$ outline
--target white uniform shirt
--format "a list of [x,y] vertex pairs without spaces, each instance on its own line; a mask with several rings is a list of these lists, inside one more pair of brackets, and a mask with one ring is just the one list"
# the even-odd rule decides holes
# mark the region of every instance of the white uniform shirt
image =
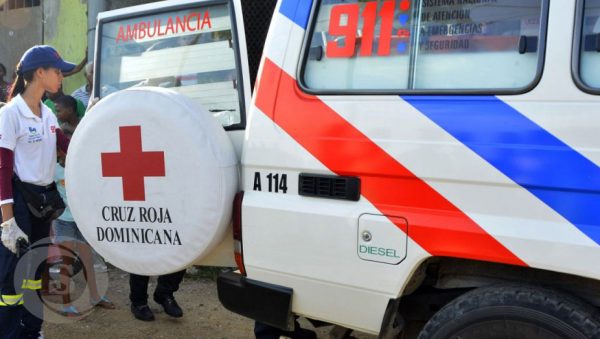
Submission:
[[41,108],[41,118],[36,116],[19,94],[0,110],[0,147],[14,151],[14,171],[23,182],[44,186],[52,183],[54,179],[55,164],[57,159],[56,149],[57,145],[56,131],[58,124],[56,117],[49,108],[40,102]]

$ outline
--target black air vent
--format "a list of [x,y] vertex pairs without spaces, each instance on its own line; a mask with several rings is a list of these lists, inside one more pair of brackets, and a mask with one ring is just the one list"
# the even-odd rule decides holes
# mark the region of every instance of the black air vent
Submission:
[[329,175],[307,174],[303,173],[299,175],[299,195],[306,196],[345,200],[358,201],[360,197],[360,179],[357,177],[349,177]]

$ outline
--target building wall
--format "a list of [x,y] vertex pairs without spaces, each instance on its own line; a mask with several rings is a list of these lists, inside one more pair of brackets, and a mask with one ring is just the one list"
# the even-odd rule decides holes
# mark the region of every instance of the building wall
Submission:
[[[30,47],[37,44],[49,44],[55,46],[64,59],[78,64],[84,57],[87,44],[87,0],[42,0],[38,6],[28,8],[10,9],[6,3],[0,12],[0,62],[6,66],[8,74],[12,74],[22,54]],[[83,72],[66,78],[64,82],[64,91],[68,94],[85,83]],[[9,75],[5,80],[11,80]],[[0,5],[5,1],[0,0]]]
[[7,10],[6,8],[0,11],[0,61],[7,69],[8,76],[3,80],[11,81],[11,75],[14,71],[15,67],[24,51],[30,47],[41,42],[42,32],[42,7],[37,7]]
[[[85,58],[87,45],[87,1],[77,0],[44,0],[43,7],[46,20],[44,27],[44,34],[43,38],[44,44],[51,45],[56,48],[65,60],[78,64]],[[86,83],[83,69],[81,72],[66,78],[63,82],[63,90],[65,94],[70,94],[76,89]]]

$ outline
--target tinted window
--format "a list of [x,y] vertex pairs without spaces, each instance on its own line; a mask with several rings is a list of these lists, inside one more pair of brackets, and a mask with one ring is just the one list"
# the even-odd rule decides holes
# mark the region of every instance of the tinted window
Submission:
[[230,12],[226,4],[172,12],[168,12],[107,23],[101,29],[102,34],[99,79],[100,96],[102,97],[115,91],[134,86],[152,86],[167,87],[184,94],[203,105],[225,126],[230,126],[241,122],[234,45],[232,37]]
[[311,89],[320,90],[389,90],[450,89],[469,90],[492,89],[516,89],[525,88],[533,82],[537,76],[540,52],[542,7],[542,0],[489,0],[467,1],[452,0],[392,1],[330,1],[320,3],[303,76],[304,84]]
[[600,0],[586,0],[584,7],[582,26],[580,57],[580,78],[587,87],[600,88]]

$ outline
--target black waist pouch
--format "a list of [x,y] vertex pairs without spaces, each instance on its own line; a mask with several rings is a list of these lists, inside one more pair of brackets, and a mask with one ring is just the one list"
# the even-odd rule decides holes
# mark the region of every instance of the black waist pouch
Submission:
[[[58,218],[63,212],[66,206],[60,195],[54,182],[46,187],[37,186],[32,184],[22,182],[19,178],[15,175],[13,180],[17,189],[22,193],[27,206],[32,214],[39,219],[50,220]],[[43,190],[39,192],[41,187]]]

